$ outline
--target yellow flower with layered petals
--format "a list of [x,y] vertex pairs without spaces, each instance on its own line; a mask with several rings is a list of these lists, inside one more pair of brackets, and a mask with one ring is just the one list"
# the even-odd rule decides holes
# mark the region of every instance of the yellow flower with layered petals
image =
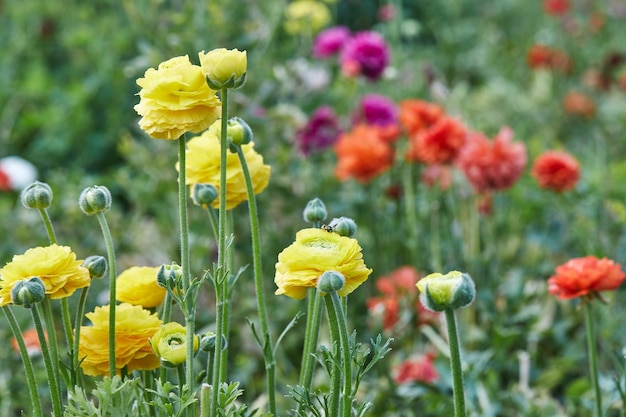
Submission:
[[143,89],[139,92],[140,102],[134,108],[141,117],[138,125],[149,135],[156,139],[176,140],[186,132],[202,132],[221,116],[221,103],[214,90],[210,89],[200,66],[194,65],[189,61],[189,57],[186,55],[172,58],[160,64],[156,70],[151,68],[146,71],[144,77],[137,80],[137,84]]
[[321,2],[313,0],[297,0],[290,3],[285,10],[285,21],[284,26],[286,32],[293,35],[300,34],[309,34],[314,35],[331,21],[331,15],[327,6]]
[[[129,373],[135,370],[148,370],[158,368],[160,364],[159,358],[153,353],[149,340],[160,329],[162,322],[157,315],[151,313],[140,306],[136,306],[126,303],[122,303],[116,307],[115,341],[116,367],[118,374],[122,368],[126,367]],[[109,328],[109,315],[110,305],[95,308],[94,312],[85,315],[92,322],[92,326],[81,326],[78,357],[82,359],[81,366],[85,374],[93,376],[106,376],[109,372],[109,348],[108,344]]]
[[[212,130],[207,130],[202,134],[193,138],[187,143],[186,160],[186,184],[192,186],[196,184],[212,184],[219,192],[220,186],[220,140]],[[238,155],[228,151],[226,164],[227,188],[226,208],[228,211],[247,199],[247,195],[245,181]],[[271,167],[264,164],[262,155],[255,151],[253,142],[241,146],[251,177],[255,194],[262,192],[268,185],[271,171]],[[212,205],[215,209],[219,207],[219,197],[213,201]]]
[[362,250],[356,239],[343,236],[317,228],[307,228],[297,232],[295,242],[283,250],[278,256],[278,262],[276,268],[275,282],[278,287],[275,294],[284,294],[292,298],[301,299],[305,297],[308,288],[317,286],[317,280],[325,271],[337,271],[345,276],[345,286],[336,293],[341,296],[347,296],[366,280],[372,271],[365,265],[362,254]]
[[225,87],[232,88],[237,88],[245,82],[245,77],[247,70],[247,51],[240,51],[236,49],[230,50],[223,48],[219,48],[208,52],[209,53],[200,52],[199,55],[200,64],[203,72],[209,81],[210,85],[214,88],[221,88]]
[[[185,362],[187,349],[186,344],[186,328],[180,324],[175,322],[170,322],[163,325],[154,335],[150,340],[150,344],[155,354],[163,362],[169,366],[175,366]],[[197,351],[199,343],[199,337],[194,334],[194,351]]]
[[123,272],[117,277],[116,284],[116,297],[118,301],[149,308],[156,307],[162,303],[166,294],[166,290],[157,284],[156,278],[159,267],[139,267],[135,266],[128,269]]
[[88,270],[81,265],[82,261],[76,259],[76,254],[68,247],[54,244],[46,247],[38,247],[27,250],[24,254],[14,256],[11,262],[7,263],[0,271],[0,307],[11,303],[11,290],[16,283],[25,279],[38,276],[44,284],[46,295],[53,300],[71,296],[77,289],[89,286],[91,279]]

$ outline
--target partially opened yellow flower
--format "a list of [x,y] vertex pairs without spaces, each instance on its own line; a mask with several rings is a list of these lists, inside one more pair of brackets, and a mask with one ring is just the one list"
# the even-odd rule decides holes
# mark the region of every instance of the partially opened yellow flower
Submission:
[[[149,340],[160,328],[162,323],[157,314],[153,314],[139,306],[135,306],[125,303],[116,306],[115,342],[115,355],[117,374],[125,366],[129,372],[136,370],[148,370],[158,368],[160,364],[159,358],[153,353]],[[84,373],[91,376],[108,375],[109,371],[109,348],[108,344],[109,326],[109,315],[110,305],[95,308],[94,312],[85,315],[92,322],[92,326],[81,326],[78,357],[84,359],[81,363]]]
[[372,271],[365,265],[362,254],[362,250],[356,239],[347,237],[318,228],[308,228],[299,231],[296,235],[296,241],[279,253],[276,268],[275,282],[278,287],[275,294],[283,294],[296,299],[304,298],[308,288],[315,287],[320,276],[327,271],[336,271],[344,275],[345,281],[344,287],[336,293],[341,296],[347,296],[366,280]]
[[293,35],[300,34],[315,34],[330,22],[331,16],[329,9],[324,3],[313,0],[297,0],[290,3],[285,10],[285,21],[284,25],[286,32]]
[[[155,354],[159,357],[163,364],[170,367],[174,367],[186,361],[187,352],[186,327],[176,322],[170,322],[163,325],[154,335],[150,340],[150,344]],[[197,351],[199,343],[199,337],[194,334],[194,351]]]
[[[203,184],[212,184],[219,192],[220,186],[220,140],[212,130],[207,130],[202,134],[193,138],[187,143],[186,162],[186,185]],[[246,185],[238,155],[228,151],[226,165],[227,184],[226,191],[227,195],[226,202],[226,208],[228,211],[247,199]],[[268,185],[271,171],[271,167],[264,164],[263,157],[255,151],[253,142],[241,146],[251,177],[255,194],[262,192]],[[212,205],[215,209],[219,207],[219,197],[213,201]]]
[[245,82],[247,69],[247,52],[236,49],[230,50],[223,48],[219,48],[208,52],[209,53],[200,52],[199,55],[200,64],[210,86],[215,89],[228,88],[238,88]]
[[0,307],[11,303],[11,290],[17,282],[33,277],[39,277],[45,286],[45,294],[52,299],[58,299],[70,296],[78,289],[88,286],[91,280],[88,270],[81,265],[82,261],[76,259],[76,254],[68,247],[54,244],[46,247],[38,247],[27,250],[24,254],[14,256],[11,262],[7,263],[0,271]]
[[156,307],[162,303],[166,294],[166,290],[158,285],[156,280],[159,267],[139,267],[135,266],[128,269],[121,273],[117,278],[116,282],[117,286],[116,291],[116,297],[118,301],[149,308]]
[[146,71],[144,77],[137,80],[137,84],[142,88],[139,94],[141,101],[134,107],[138,114],[142,116],[139,125],[147,134],[156,139],[176,140],[186,132],[202,132],[221,116],[221,103],[214,90],[210,89],[200,66],[191,64],[187,55],[172,58],[160,64],[156,70],[151,68]]

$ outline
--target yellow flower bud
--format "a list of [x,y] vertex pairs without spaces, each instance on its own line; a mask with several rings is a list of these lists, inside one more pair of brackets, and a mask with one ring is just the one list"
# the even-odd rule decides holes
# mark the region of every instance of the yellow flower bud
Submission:
[[199,53],[199,58],[202,70],[207,79],[208,85],[213,89],[218,90],[224,88],[238,88],[245,83],[247,68],[247,51],[238,51],[237,49],[229,50],[223,48],[219,48],[205,53],[204,51]]
[[452,271],[447,274],[435,273],[429,275],[421,279],[416,285],[421,294],[421,300],[425,307],[434,311],[442,311],[448,309],[456,309],[464,307],[470,304],[474,300],[476,292],[474,283],[469,274],[458,272],[460,271]]
[[[180,324],[175,322],[169,322],[161,327],[150,340],[150,344],[154,352],[160,359],[164,366],[174,367],[179,365],[186,361],[186,328]],[[199,339],[197,335],[194,335],[194,351],[198,350]]]

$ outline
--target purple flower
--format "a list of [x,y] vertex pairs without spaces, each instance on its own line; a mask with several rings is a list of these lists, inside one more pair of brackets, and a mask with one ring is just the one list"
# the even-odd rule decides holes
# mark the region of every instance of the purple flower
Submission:
[[308,155],[312,152],[321,150],[330,146],[335,142],[341,133],[338,117],[332,108],[328,106],[323,106],[316,109],[305,126],[296,132],[296,138],[297,144],[304,155]]
[[337,26],[325,30],[319,33],[314,40],[313,49],[313,56],[316,58],[327,58],[339,52],[343,46],[349,39],[351,35],[350,31],[347,27],[341,26]]
[[390,55],[388,46],[384,39],[379,33],[371,31],[359,32],[345,43],[340,55],[340,60],[342,69],[347,76],[354,76],[361,74],[371,81],[375,81],[381,76],[389,61]]
[[358,108],[353,117],[353,124],[364,123],[383,127],[395,124],[397,120],[397,111],[395,103],[385,96],[374,94],[366,94],[361,100]]

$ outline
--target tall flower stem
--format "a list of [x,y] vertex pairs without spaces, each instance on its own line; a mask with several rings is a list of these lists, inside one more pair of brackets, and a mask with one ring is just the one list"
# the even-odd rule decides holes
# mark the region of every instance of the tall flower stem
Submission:
[[453,309],[447,308],[445,312],[449,344],[450,356],[450,361],[453,383],[454,409],[455,417],[466,417],[463,376],[460,353],[460,348],[455,314]]
[[4,306],[2,309],[8,321],[13,334],[17,342],[22,360],[25,372],[31,405],[34,417],[43,417],[37,385],[32,363],[27,351],[22,332],[13,313],[8,306]]
[[227,254],[226,249],[226,200],[227,196],[226,189],[226,166],[228,145],[227,140],[228,98],[228,88],[222,88],[221,93],[222,108],[221,123],[220,148],[220,174],[218,224],[218,259],[216,275],[214,278],[216,297],[216,338],[212,383],[210,416],[216,416],[218,404],[220,387],[222,380],[222,364],[221,365],[222,357],[221,351],[222,347],[222,338],[225,332],[225,320],[224,313],[227,282],[226,259]]
[[236,145],[237,153],[241,164],[246,186],[250,220],[252,245],[253,251],[253,266],[258,310],[259,314],[263,340],[263,348],[266,371],[266,379],[269,409],[272,415],[276,415],[275,387],[275,361],[268,322],[263,284],[258,213],[254,191],[249,169],[241,147]]
[[589,359],[589,370],[595,394],[595,407],[596,411],[595,413],[596,417],[602,417],[602,400],[600,387],[598,377],[598,370],[594,323],[593,318],[592,305],[591,301],[583,300],[585,312],[585,319],[587,344]]
[[[333,343],[337,343],[341,356],[341,368],[339,372],[336,368],[333,371],[332,379],[335,384],[339,384],[344,383],[342,388],[332,386],[331,411],[331,415],[336,416],[350,417],[352,404],[352,357],[350,349],[346,320],[341,301],[336,291],[332,291],[325,296],[326,306]],[[339,411],[333,410],[334,403],[338,403],[340,397],[343,399]],[[335,381],[337,376],[339,381]]]
[[[55,326],[50,299],[46,296],[41,303],[43,310],[43,316],[48,336],[49,344],[48,348],[52,364],[51,369],[56,382],[57,395],[61,396],[60,374],[59,367],[59,361],[58,346]],[[51,389],[52,391],[52,384]]]
[[109,280],[109,301],[110,305],[109,312],[109,338],[108,342],[109,352],[109,375],[112,379],[116,374],[115,334],[116,320],[116,279],[117,275],[115,254],[112,236],[105,216],[103,212],[97,212],[96,216],[98,220],[104,237],[108,260]]
[[310,392],[315,364],[315,359],[313,356],[317,348],[322,309],[322,298],[319,290],[309,289],[308,294],[307,321],[305,331],[305,337],[303,350],[301,371],[299,385],[304,388],[305,392]]
[[[38,305],[36,304],[31,308],[31,312],[41,347],[42,354],[49,384],[54,416],[62,416],[62,411],[60,389],[59,385],[58,372],[54,372],[57,368],[57,364],[53,363],[58,359],[53,357],[48,345],[42,323]],[[50,336],[50,329],[48,329],[48,333]]]
[[73,349],[74,353],[74,363],[71,365],[74,369],[71,376],[72,377],[71,382],[72,386],[75,386],[78,378],[81,378],[80,373],[78,371],[78,351],[80,343],[80,328],[82,324],[84,313],[85,307],[87,302],[87,298],[89,287],[84,287],[81,291],[79,300],[76,311],[74,330]]

